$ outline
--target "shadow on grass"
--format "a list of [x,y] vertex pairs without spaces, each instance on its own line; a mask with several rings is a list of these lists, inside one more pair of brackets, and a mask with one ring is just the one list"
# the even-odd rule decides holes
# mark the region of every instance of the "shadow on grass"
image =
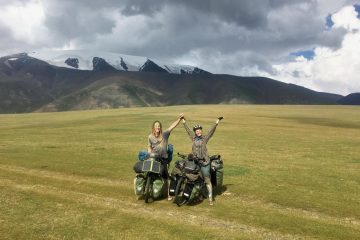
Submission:
[[225,185],[221,185],[223,186],[214,189],[213,194],[213,198],[215,202],[217,196],[220,195],[221,195],[227,191],[229,185],[230,186],[235,185],[233,184],[227,184]]

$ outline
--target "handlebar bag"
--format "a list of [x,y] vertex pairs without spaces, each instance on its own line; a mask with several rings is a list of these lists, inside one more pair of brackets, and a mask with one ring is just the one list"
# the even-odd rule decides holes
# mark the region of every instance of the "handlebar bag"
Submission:
[[200,171],[200,167],[193,161],[186,161],[185,164],[184,169],[185,173],[198,173]]
[[162,166],[160,162],[152,160],[144,160],[143,162],[142,171],[144,172],[148,172],[161,173],[162,171],[161,166]]

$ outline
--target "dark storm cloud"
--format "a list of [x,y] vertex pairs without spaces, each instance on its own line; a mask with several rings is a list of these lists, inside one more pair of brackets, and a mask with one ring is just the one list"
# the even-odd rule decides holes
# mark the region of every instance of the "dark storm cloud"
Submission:
[[264,27],[267,23],[267,13],[273,9],[279,8],[287,5],[290,6],[294,5],[315,2],[312,0],[295,0],[291,1],[285,0],[247,0],[243,1],[223,0],[222,1],[216,0],[199,1],[187,0],[159,0],[153,1],[138,0],[134,1],[125,1],[122,13],[129,15],[141,14],[150,15],[157,11],[161,10],[164,5],[172,5],[178,7],[183,7],[203,13],[209,17],[213,18],[214,17],[219,18],[219,20],[245,27],[251,29]]
[[[66,41],[72,39],[81,39],[82,41],[86,41],[99,34],[111,34],[112,28],[116,25],[115,21],[107,16],[105,11],[98,11],[102,8],[91,7],[91,2],[87,5],[83,5],[79,6],[79,2],[67,1],[60,2],[52,1],[48,1],[45,5],[45,26],[58,38],[62,38]],[[105,5],[101,7],[107,6]]]
[[[315,1],[307,1],[263,0],[252,0],[242,1],[224,0],[220,1],[216,0],[201,1],[183,0],[155,0],[151,1],[143,0],[139,0],[109,1],[111,0],[99,1],[92,0],[86,1],[71,1],[67,0],[63,1],[48,0],[43,3],[47,6],[49,23],[52,28],[58,26],[62,28],[60,20],[62,16],[68,18],[75,18],[74,13],[80,14],[84,10],[86,14],[77,17],[70,22],[77,24],[75,20],[80,21],[90,13],[105,9],[118,9],[121,14],[125,16],[141,15],[150,16],[161,12],[166,6],[170,6],[168,9],[175,11],[184,7],[191,14],[200,14],[211,22],[215,17],[218,21],[222,21],[242,27],[255,30],[267,27],[269,23],[268,14],[274,10],[287,6],[291,6],[308,3],[314,6]],[[111,22],[108,18],[101,26],[107,27],[111,26]],[[72,26],[72,28],[81,30],[82,24]],[[181,16],[187,18],[188,14]],[[102,18],[106,16],[96,16]],[[101,28],[95,28],[95,30]],[[180,24],[178,27],[181,28]]]
[[[215,56],[230,56],[223,61],[235,59],[237,67],[251,64],[270,72],[270,63],[281,60],[291,52],[310,49],[316,46],[326,46],[334,48],[339,46],[344,35],[344,31],[326,31],[326,15],[319,16],[319,1],[311,0],[244,0],[240,1],[228,0],[212,0],[204,1],[182,0],[105,0],[101,1],[95,0],[48,0],[41,1],[45,13],[44,25],[48,31],[49,39],[47,43],[39,41],[38,45],[47,47],[60,48],[75,42],[75,48],[103,50],[145,56],[167,60],[189,55],[195,52],[200,56],[210,55]],[[1,32],[10,39],[6,42],[11,42],[11,32],[5,30]],[[32,1],[16,0],[11,3],[24,4]],[[8,1],[0,0],[1,6],[10,5]],[[36,42],[23,47],[37,46]],[[227,62],[218,64],[229,65]]]
[[155,0],[151,1],[137,0],[133,0],[131,1],[125,1],[123,6],[120,5],[121,9],[121,13],[126,16],[137,15],[147,15],[152,16],[154,13],[159,12],[167,1],[165,0]]
[[[45,9],[45,26],[54,34],[55,42],[61,44],[61,40],[65,43],[75,39],[80,45],[84,41],[88,43],[97,40],[97,36],[112,34],[113,30],[117,23],[110,13],[112,11],[119,12],[123,17],[144,16],[148,18],[146,23],[136,23],[145,25],[140,27],[144,40],[148,39],[147,49],[153,49],[159,52],[159,48],[163,46],[176,54],[195,48],[210,47],[215,47],[222,51],[230,51],[234,48],[267,49],[271,43],[271,51],[278,47],[306,44],[311,45],[327,39],[321,36],[321,31],[325,23],[325,19],[317,19],[316,14],[316,1],[254,0],[241,1],[225,0],[221,1],[215,0],[202,1],[182,0],[126,0],[122,1],[110,0],[99,1],[93,0],[73,1],[67,0],[61,1],[49,0],[43,2]],[[162,27],[155,37],[152,33],[154,27]],[[324,44],[339,44],[333,41],[325,41]],[[113,45],[122,44],[114,41]],[[223,31],[224,25],[228,32]]]
[[[270,62],[283,60],[291,52],[310,49],[320,45],[335,48],[339,47],[345,33],[344,31],[326,31],[325,18],[319,18],[316,11],[317,6],[315,1],[296,1],[282,5],[274,3],[267,5],[267,11],[264,10],[262,20],[256,23],[262,27],[251,29],[255,24],[240,19],[230,15],[224,21],[225,5],[222,11],[215,11],[220,8],[208,6],[200,10],[200,5],[195,5],[190,2],[181,2],[185,5],[169,5],[166,10],[172,12],[171,16],[161,13],[157,15],[157,20],[149,17],[149,22],[158,21],[162,23],[162,30],[156,35],[143,35],[148,39],[150,44],[136,49],[129,49],[137,54],[145,53],[152,57],[175,57],[196,50],[202,55],[216,54],[220,52],[222,56],[233,55],[239,65],[236,67],[252,65],[267,72],[271,72]],[[232,65],[233,58],[228,58],[229,62],[223,65]],[[236,5],[226,6],[230,8]],[[240,57],[240,55],[246,56],[246,58]]]
[[221,1],[213,0],[207,1],[205,5],[203,1],[180,0],[171,1],[178,4],[178,5],[182,5],[190,9],[195,9],[199,11],[204,13],[210,17],[216,17],[220,20],[225,21],[229,23],[233,23],[239,26],[243,26],[250,29],[262,27],[266,24],[266,14],[268,6],[266,2],[261,0],[245,1],[239,1],[225,0]]
[[[241,49],[246,50],[263,51],[263,54],[278,52],[287,52],[292,48],[311,48],[317,45],[322,45],[330,47],[338,47],[341,42],[344,32],[343,31],[325,32],[325,16],[320,18],[316,12],[319,6],[317,2],[312,0],[306,1],[287,1],[283,0],[263,1],[219,1],[215,0],[206,2],[206,4],[202,1],[179,0],[177,1],[168,1],[168,6],[167,10],[173,11],[173,14],[163,19],[164,26],[163,30],[168,32],[178,46],[182,46],[182,50],[207,47],[210,48],[215,48],[225,53]],[[147,9],[143,14],[154,13],[153,11],[148,11],[148,7],[141,5],[144,1],[137,1],[137,3],[132,3],[131,7],[135,9]],[[160,34],[159,39],[151,41],[161,46],[168,45]],[[181,48],[174,46],[168,46],[168,49],[175,51]],[[165,5],[166,1],[157,1]],[[177,32],[170,34],[175,28]],[[141,14],[141,11],[137,11],[136,14]],[[187,39],[182,36],[188,36]],[[126,8],[130,8],[128,4]]]

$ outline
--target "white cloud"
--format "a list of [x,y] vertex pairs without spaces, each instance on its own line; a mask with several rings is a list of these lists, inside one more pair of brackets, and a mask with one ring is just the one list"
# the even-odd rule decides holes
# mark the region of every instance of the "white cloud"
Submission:
[[45,36],[46,28],[42,26],[45,16],[41,2],[37,0],[34,0],[27,3],[23,3],[19,2],[13,5],[8,5],[2,8],[0,18],[0,20],[4,26],[6,26],[11,30],[14,37],[18,40],[26,41],[31,43],[37,41]]
[[357,13],[354,8],[353,6],[347,6],[342,9],[337,13],[332,16],[332,20],[334,23],[334,27],[337,28],[342,27],[348,30],[348,31],[359,30],[360,28],[360,22],[358,18],[357,17]]
[[300,57],[295,58],[294,61],[273,66],[277,73],[271,75],[264,73],[262,74],[273,78],[282,80],[283,81],[300,85],[319,91],[331,92],[345,95],[354,92],[360,92],[360,21],[357,17],[357,13],[352,5],[343,8],[332,16],[332,20],[334,24],[333,28],[343,28],[347,31],[340,48],[335,50],[324,47],[318,47],[314,49],[315,54],[314,58],[310,60]]
[[[1,13],[0,18],[0,53],[11,53],[30,50],[53,49],[69,49],[102,50],[144,56],[165,61],[194,65],[212,72],[245,76],[263,76],[308,87],[320,91],[327,91],[344,94],[360,90],[356,79],[359,74],[359,39],[360,23],[355,10],[351,5],[359,0],[317,0],[295,1],[291,0],[273,1],[248,0],[236,1],[224,1],[212,0],[207,2],[184,0],[155,0],[150,2],[146,0],[67,1],[55,0],[16,0],[10,1],[0,0]],[[316,48],[314,59],[310,60],[300,57],[291,60],[288,53]],[[325,17],[343,8],[331,17],[335,25],[330,29],[326,29]]]

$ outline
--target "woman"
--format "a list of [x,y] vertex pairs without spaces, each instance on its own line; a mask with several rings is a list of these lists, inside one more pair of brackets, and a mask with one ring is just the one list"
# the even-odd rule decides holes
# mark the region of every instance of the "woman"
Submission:
[[[160,121],[155,121],[152,125],[151,133],[148,137],[148,151],[149,155],[151,153],[162,158],[163,159],[164,169],[165,169],[164,176],[165,179],[168,179],[169,176],[168,171],[168,164],[167,160],[168,158],[167,149],[168,141],[171,131],[178,125],[180,121],[183,117],[183,114],[181,113],[176,121],[172,123],[168,129],[163,132],[162,129],[162,125]],[[168,200],[171,200],[171,197],[169,195]]]
[[205,182],[208,192],[209,204],[213,206],[212,190],[212,186],[210,176],[210,158],[207,151],[207,143],[214,133],[218,124],[224,118],[219,117],[216,121],[214,126],[210,130],[206,136],[202,134],[202,125],[195,125],[193,128],[193,133],[188,127],[184,118],[182,120],[184,126],[192,142],[192,153],[195,158],[199,159],[201,166],[201,171],[204,177]]

